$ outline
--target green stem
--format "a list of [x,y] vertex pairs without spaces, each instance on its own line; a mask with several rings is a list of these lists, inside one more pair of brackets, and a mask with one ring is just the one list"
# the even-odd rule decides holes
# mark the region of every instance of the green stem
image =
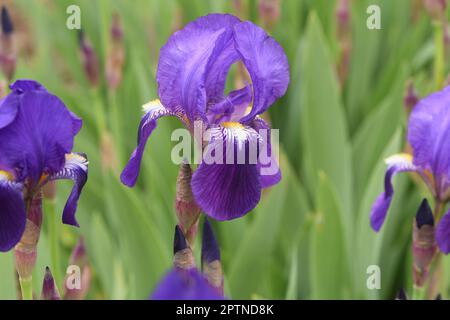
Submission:
[[421,287],[414,285],[413,284],[413,289],[412,300],[423,300],[425,295],[425,290],[423,286]]
[[439,90],[442,88],[444,80],[445,59],[444,58],[445,53],[443,33],[443,23],[440,21],[434,21],[434,43],[435,47],[434,64],[434,77],[436,89]]
[[22,295],[22,299],[25,300],[33,300],[32,282],[32,278],[31,276],[29,277],[24,279],[22,278],[19,279]]
[[56,285],[60,285],[61,277],[59,265],[59,230],[59,226],[58,219],[56,213],[56,204],[54,200],[46,200],[46,210],[50,220],[49,227],[49,231],[50,251],[52,271],[55,281]]

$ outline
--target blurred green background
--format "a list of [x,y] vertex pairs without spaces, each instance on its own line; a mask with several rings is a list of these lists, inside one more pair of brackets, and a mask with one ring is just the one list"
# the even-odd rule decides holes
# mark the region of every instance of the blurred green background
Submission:
[[[436,72],[446,74],[448,63],[437,72],[435,67],[440,51],[432,20],[420,1],[400,0],[351,0],[350,30],[338,37],[337,0],[288,0],[274,1],[280,8],[280,16],[270,23],[258,9],[259,1],[154,0],[38,1],[0,1],[10,9],[20,43],[15,78],[34,78],[61,98],[69,108],[84,120],[83,129],[77,137],[75,150],[87,153],[90,161],[88,182],[80,200],[77,216],[81,229],[60,225],[60,216],[44,215],[44,224],[39,246],[38,264],[34,274],[34,289],[39,294],[45,266],[49,265],[60,280],[65,273],[71,251],[80,235],[85,239],[92,276],[88,299],[143,299],[148,297],[159,280],[171,266],[173,231],[176,221],[174,209],[175,185],[178,167],[170,161],[172,130],[182,126],[176,119],[162,119],[148,142],[137,187],[130,189],[121,184],[118,177],[135,145],[142,104],[158,97],[155,75],[159,49],[173,32],[199,16],[214,12],[228,12],[261,25],[284,47],[291,66],[291,82],[287,94],[271,108],[267,117],[280,132],[280,153],[283,178],[280,184],[265,192],[262,201],[253,212],[238,220],[213,224],[221,245],[226,295],[232,298],[313,299],[392,299],[401,287],[411,290],[411,235],[412,219],[426,191],[406,175],[395,178],[395,198],[381,233],[375,234],[368,225],[371,203],[382,190],[385,166],[382,159],[404,149],[407,114],[402,103],[408,81],[412,81],[422,97],[436,89]],[[81,27],[93,46],[100,62],[101,82],[98,88],[92,88],[84,73],[80,57],[77,31],[66,29],[67,8],[72,3],[81,8]],[[121,18],[125,51],[122,80],[117,90],[109,90],[104,79],[105,65],[111,50],[110,24],[114,13]],[[0,298],[15,299],[16,293],[12,253],[0,254]],[[366,26],[367,6],[377,4],[381,10],[381,30],[369,30]],[[366,268],[377,264],[381,269],[381,290],[368,290]],[[58,219],[57,240],[59,262],[52,261],[48,231],[53,219]],[[57,212],[61,212],[71,187],[71,182],[62,182],[58,184]],[[445,276],[440,287],[444,297],[448,297],[450,281],[450,260],[445,258]],[[347,65],[343,59],[345,48],[350,48]],[[200,243],[194,249],[199,259]]]

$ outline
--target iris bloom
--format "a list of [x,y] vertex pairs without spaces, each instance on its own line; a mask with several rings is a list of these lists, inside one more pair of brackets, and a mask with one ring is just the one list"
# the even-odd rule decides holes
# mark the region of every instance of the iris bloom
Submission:
[[[267,151],[266,156],[272,157],[270,144],[269,125],[257,115],[266,111],[277,99],[285,94],[289,81],[289,65],[282,47],[261,28],[248,21],[242,22],[236,17],[226,14],[210,14],[191,22],[183,29],[174,33],[161,49],[157,73],[159,99],[144,106],[145,113],[139,127],[137,146],[121,176],[122,183],[131,187],[136,183],[146,142],[156,126],[157,119],[164,116],[177,116],[192,133],[198,121],[210,132],[212,139],[204,148],[206,152],[219,143],[234,146],[238,153],[248,148],[253,142],[264,140],[260,130],[266,130]],[[196,201],[205,213],[218,220],[229,220],[242,216],[254,208],[259,201],[262,189],[278,183],[282,176],[278,168],[270,175],[261,174],[261,168],[267,166],[267,161],[258,156],[256,162],[246,161],[240,164],[210,164],[203,161],[193,175],[191,186]],[[225,95],[224,91],[227,75],[231,66],[239,60],[244,64],[251,78],[251,84]]]
[[[385,177],[385,191],[376,199],[371,211],[371,227],[378,232],[384,221],[394,193],[392,179],[399,172],[415,172],[419,174],[431,191],[437,203],[446,204],[450,199],[450,86],[441,91],[434,93],[420,101],[414,108],[410,116],[408,128],[408,139],[413,151],[413,155],[407,154],[398,154],[386,159],[387,169]],[[442,252],[446,254],[450,252],[450,213],[446,213],[441,219],[436,230],[436,241]],[[436,211],[434,215],[440,215]]]
[[26,210],[35,196],[40,193],[41,189],[49,180],[68,179],[74,180],[75,184],[65,206],[62,219],[64,223],[77,226],[75,215],[79,195],[87,179],[87,158],[81,154],[71,153],[74,137],[81,129],[82,121],[67,109],[61,100],[47,91],[42,85],[37,82],[29,80],[18,80],[10,86],[11,93],[0,101],[0,251],[7,251],[14,247],[20,240],[25,229],[26,219]]

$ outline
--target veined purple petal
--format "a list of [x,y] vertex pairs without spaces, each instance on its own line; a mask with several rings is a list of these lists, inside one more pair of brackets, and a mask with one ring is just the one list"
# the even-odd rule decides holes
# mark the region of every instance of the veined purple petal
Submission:
[[145,105],[144,106],[144,111],[146,112],[142,118],[138,130],[138,134],[137,145],[121,175],[121,179],[122,183],[130,187],[134,186],[137,180],[140,170],[140,166],[146,143],[151,134],[156,127],[157,123],[156,120],[163,116],[176,115],[174,112],[164,107],[159,100],[154,100]]
[[385,176],[385,191],[378,196],[372,207],[370,217],[371,225],[374,230],[378,232],[383,224],[388,210],[391,203],[394,192],[392,183],[392,179],[397,173],[411,171],[417,171],[420,169],[412,163],[412,159],[410,155],[406,154],[398,154],[386,159],[387,166],[387,170]]
[[216,293],[214,289],[210,286],[205,278],[195,269],[188,270],[171,270],[162,280],[151,297],[152,300],[223,300],[224,298]]
[[14,121],[18,112],[19,97],[15,94],[12,94],[5,97],[0,100],[0,129],[4,128],[12,122]]
[[232,31],[231,27],[240,21],[235,16],[224,14],[211,14],[200,18],[190,23],[183,29],[174,33],[160,51],[160,56],[157,73],[158,90],[161,101],[168,109],[183,108],[188,118],[192,121],[199,115],[204,115],[209,101],[218,102],[223,96],[223,91],[229,66],[239,58],[233,47]]
[[450,253],[450,212],[447,212],[441,219],[437,227],[436,234],[436,241],[440,249],[440,251],[446,254]]
[[251,77],[252,81],[254,95],[252,111],[240,121],[244,123],[252,119],[257,115],[262,113],[280,97],[284,95],[287,89],[289,82],[289,66],[287,58],[282,47],[262,29],[251,22],[246,21],[235,25],[234,32],[235,46]]
[[25,229],[26,220],[25,205],[22,196],[22,186],[12,181],[8,173],[4,171],[0,171],[0,251],[8,251],[14,247],[20,240]]
[[257,164],[257,147],[258,135],[252,128],[242,126],[238,123],[222,124],[228,127],[219,127],[211,129],[211,140],[204,152],[203,161],[194,174],[191,182],[193,193],[198,204],[206,214],[217,220],[230,220],[243,216],[251,210],[258,204],[261,194],[261,184]]
[[[74,121],[72,116],[60,99],[50,94],[33,81],[17,81],[10,87],[15,91],[11,95],[19,95],[18,111],[14,121],[0,130],[0,163],[3,167],[12,168],[18,171],[17,177],[19,181],[29,177],[33,183],[37,183],[44,173],[52,174],[60,170],[64,165],[66,153],[70,153],[73,145],[74,131]],[[29,88],[38,88],[34,90]]]
[[18,94],[23,93],[27,91],[42,91],[47,92],[47,91],[44,86],[43,86],[38,82],[34,80],[25,79],[21,79],[16,81],[9,86],[12,91],[18,93]]
[[88,160],[85,154],[76,153],[66,154],[66,161],[63,169],[53,175],[48,179],[52,180],[69,179],[74,181],[73,187],[65,206],[62,219],[63,223],[75,226],[80,226],[76,220],[75,215],[77,207],[77,203],[80,196],[82,190],[87,180],[88,176]]
[[261,142],[263,142],[259,145],[267,150],[260,150],[258,158],[258,169],[260,173],[260,179],[262,188],[266,188],[274,185],[280,182],[281,178],[281,171],[278,164],[275,153],[272,152],[271,139],[271,128],[262,118],[258,117],[253,120],[251,125],[258,133],[261,138]]

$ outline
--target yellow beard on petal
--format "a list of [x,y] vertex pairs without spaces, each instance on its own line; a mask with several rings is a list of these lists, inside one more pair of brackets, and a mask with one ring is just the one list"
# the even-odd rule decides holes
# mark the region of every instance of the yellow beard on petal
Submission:
[[221,125],[222,127],[232,129],[230,128],[243,129],[245,128],[241,123],[237,122],[222,122]]
[[7,171],[1,170],[0,171],[0,180],[5,180],[10,181],[14,180],[14,175],[11,173]]

